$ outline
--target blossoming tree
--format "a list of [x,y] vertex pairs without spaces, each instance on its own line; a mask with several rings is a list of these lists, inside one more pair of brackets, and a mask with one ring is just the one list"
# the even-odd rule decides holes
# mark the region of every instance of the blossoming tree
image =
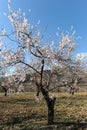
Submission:
[[[10,48],[8,44],[8,47],[6,48],[6,52],[4,55],[2,50],[3,62],[4,60],[3,65],[6,66],[15,66],[16,68],[19,67],[20,63],[21,65],[22,63],[24,68],[27,67],[29,71],[29,73],[34,73],[35,86],[37,89],[37,98],[41,92],[47,105],[48,111],[48,124],[52,124],[54,120],[54,107],[56,99],[55,94],[53,97],[49,95],[50,89],[50,84],[52,80],[53,77],[58,77],[58,68],[59,66],[62,70],[66,67],[70,68],[69,67],[76,64],[74,59],[72,57],[73,52],[75,49],[76,44],[74,38],[73,34],[69,34],[69,33],[61,35],[60,40],[59,38],[59,43],[54,43],[53,41],[49,43],[44,43],[42,36],[41,38],[41,33],[40,29],[38,29],[37,25],[33,25],[29,23],[27,18],[26,18],[24,14],[23,16],[20,9],[17,11],[13,11],[10,5],[10,0],[8,3],[9,15],[7,15],[12,25],[13,32],[12,30],[11,33],[8,34],[5,29],[3,30],[1,35],[2,39],[5,38],[7,38],[10,42]],[[49,73],[46,78],[44,73],[46,69],[47,70],[50,70],[50,73]],[[25,72],[24,76],[26,74],[26,70]],[[49,71],[47,71],[48,74]]]

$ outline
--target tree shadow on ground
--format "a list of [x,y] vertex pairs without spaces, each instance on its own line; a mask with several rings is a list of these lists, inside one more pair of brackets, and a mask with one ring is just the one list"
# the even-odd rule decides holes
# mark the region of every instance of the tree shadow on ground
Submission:
[[78,123],[72,122],[66,122],[68,123],[60,122],[56,122],[54,123],[56,127],[56,129],[61,130],[87,130],[87,123],[83,123],[77,122]]
[[62,122],[56,122],[52,125],[46,125],[42,126],[37,129],[34,130],[87,130],[87,123],[80,123],[70,122],[66,123]]

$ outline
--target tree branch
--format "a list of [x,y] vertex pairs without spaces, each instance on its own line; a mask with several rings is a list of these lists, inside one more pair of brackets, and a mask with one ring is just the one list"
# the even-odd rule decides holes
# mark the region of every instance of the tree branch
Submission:
[[42,84],[43,75],[44,65],[44,59],[42,59],[42,63],[41,72],[41,79],[40,83]]
[[19,62],[24,64],[29,67],[40,75],[42,74],[38,71],[32,66],[28,64],[23,61],[20,60]]

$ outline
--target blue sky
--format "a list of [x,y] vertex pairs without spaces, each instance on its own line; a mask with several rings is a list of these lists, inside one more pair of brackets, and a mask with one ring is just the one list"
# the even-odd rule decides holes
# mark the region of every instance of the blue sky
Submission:
[[[56,36],[57,28],[60,27],[60,30],[63,31],[70,30],[70,29],[73,24],[75,31],[76,29],[76,35],[81,37],[82,38],[78,41],[77,41],[79,45],[78,45],[76,53],[82,53],[87,52],[87,0],[11,0],[12,6],[14,10],[21,8],[23,12],[25,12],[30,22],[35,23],[40,19],[40,23],[39,27],[41,28],[42,32],[44,31],[47,25],[48,25],[48,27],[45,35],[48,36],[52,35],[52,39],[56,39]],[[11,26],[9,25],[9,21],[5,15],[4,17],[4,12],[8,12],[7,5],[7,0],[0,0],[0,27],[5,27],[8,29],[10,28],[11,30]],[[28,13],[28,9],[31,9],[31,13]]]

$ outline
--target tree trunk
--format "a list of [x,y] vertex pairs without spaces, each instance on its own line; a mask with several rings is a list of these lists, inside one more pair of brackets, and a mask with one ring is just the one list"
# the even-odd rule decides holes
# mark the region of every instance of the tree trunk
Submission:
[[73,96],[74,94],[74,88],[70,88],[70,92]]
[[7,96],[7,91],[5,91],[5,96]]
[[7,96],[7,88],[5,86],[1,86],[4,92],[4,95]]
[[47,100],[48,110],[48,125],[50,125],[54,123],[54,107],[56,98],[49,98],[48,102]]
[[[42,84],[38,84],[36,81],[36,85],[38,89],[39,88],[43,95],[47,105],[48,109],[48,125],[49,125],[53,124],[54,118],[54,107],[56,99],[56,97],[54,97],[50,98],[48,92],[47,90],[46,92],[46,88],[45,90]],[[38,94],[39,94],[39,93],[38,92]]]

